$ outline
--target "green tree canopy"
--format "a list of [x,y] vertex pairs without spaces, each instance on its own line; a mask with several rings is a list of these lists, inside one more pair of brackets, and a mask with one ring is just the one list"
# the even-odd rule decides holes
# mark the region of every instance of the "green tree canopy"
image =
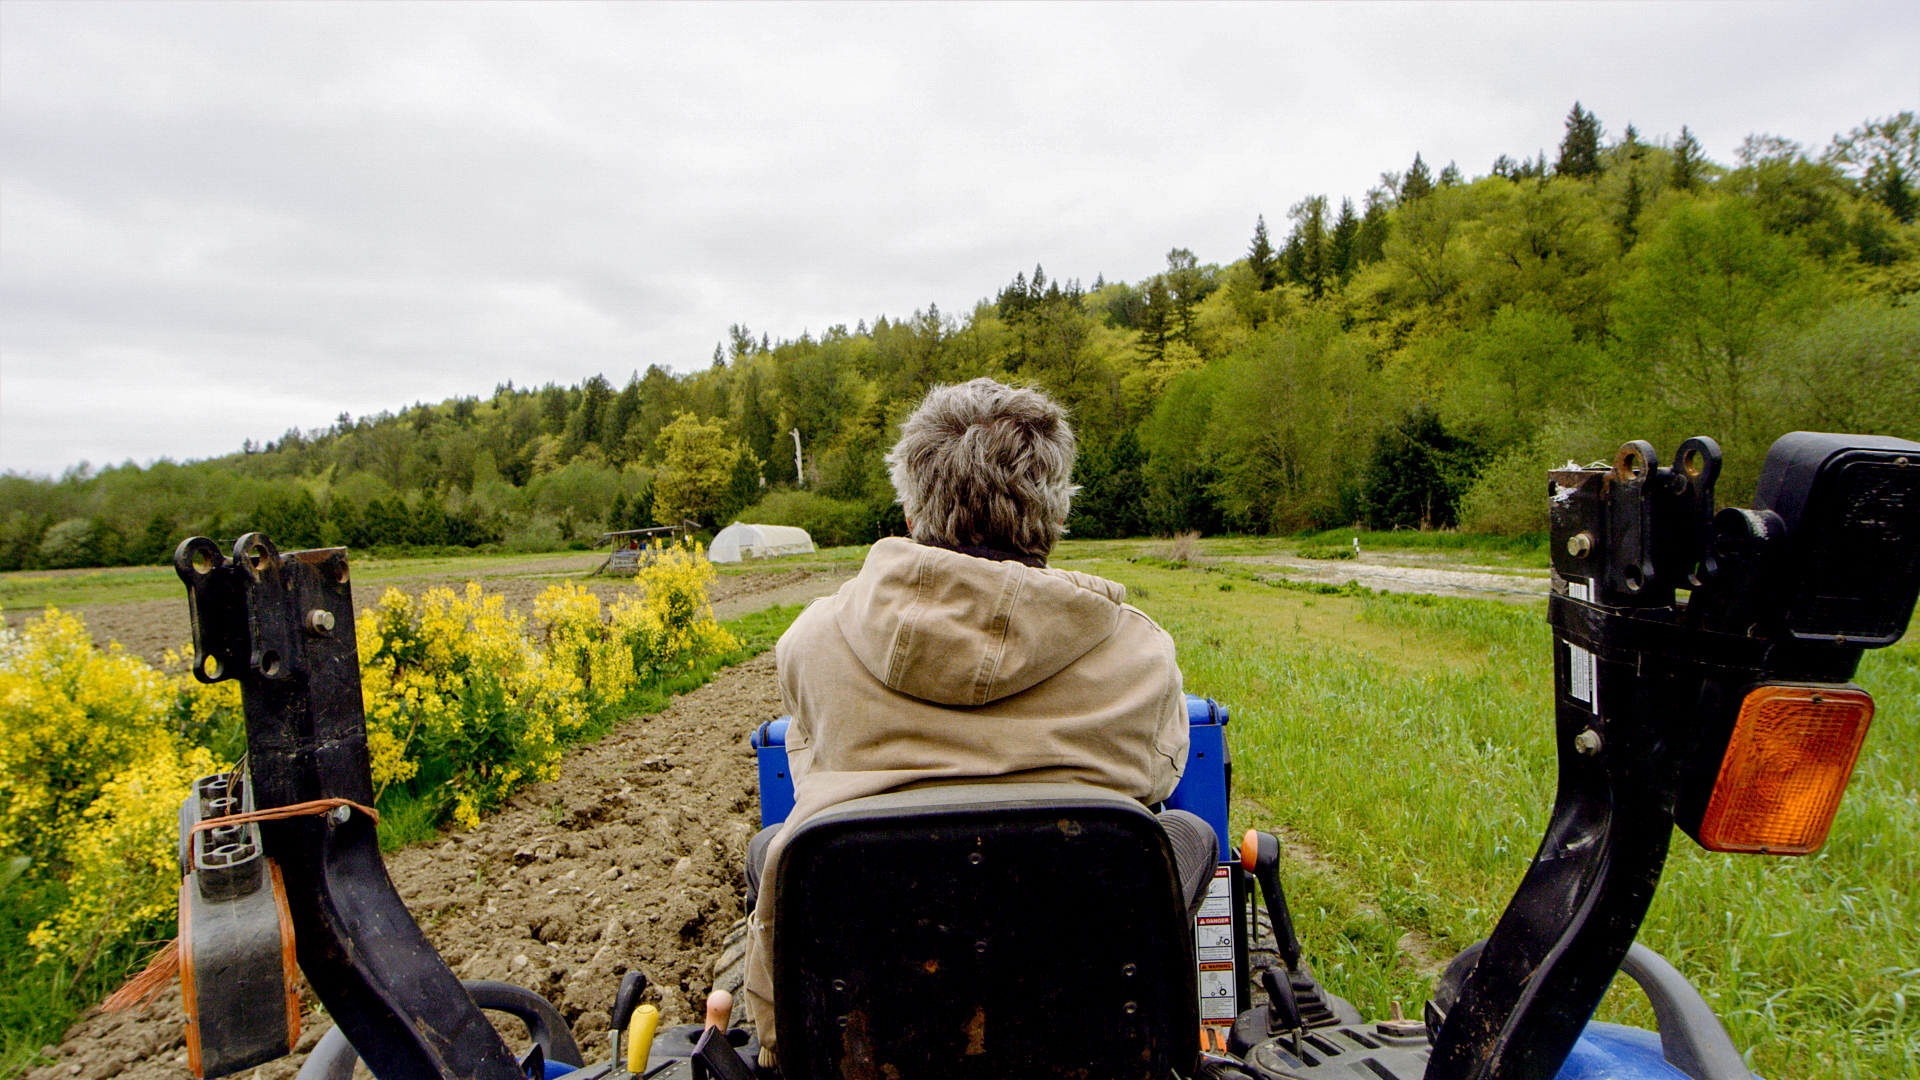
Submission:
[[724,427],[718,420],[704,421],[685,411],[663,428],[658,438],[659,467],[653,478],[654,517],[659,525],[679,524],[683,519],[709,525],[715,510],[725,501],[733,483],[735,467],[744,451],[738,442],[727,438]]

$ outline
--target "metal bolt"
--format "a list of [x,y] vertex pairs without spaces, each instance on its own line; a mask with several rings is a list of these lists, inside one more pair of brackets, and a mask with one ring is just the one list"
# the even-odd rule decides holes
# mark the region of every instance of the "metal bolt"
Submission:
[[317,636],[329,633],[333,630],[336,624],[335,618],[331,612],[324,609],[314,609],[307,613],[305,624],[308,632]]
[[1592,756],[1599,753],[1604,743],[1599,733],[1592,728],[1588,728],[1577,735],[1574,741],[1574,746],[1577,752],[1586,756]]
[[1576,558],[1584,558],[1590,553],[1593,547],[1593,537],[1591,533],[1584,531],[1568,538],[1566,546],[1569,555]]
[[351,808],[347,806],[343,805],[334,808],[328,815],[331,820],[336,824],[345,824],[351,816]]

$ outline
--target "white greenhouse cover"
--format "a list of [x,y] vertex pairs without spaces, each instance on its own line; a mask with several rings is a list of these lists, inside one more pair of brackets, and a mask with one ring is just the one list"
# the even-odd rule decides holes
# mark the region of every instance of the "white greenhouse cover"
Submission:
[[708,558],[714,562],[738,562],[745,558],[757,558],[814,552],[816,547],[805,529],[789,526],[745,524],[736,521],[715,536],[708,550]]

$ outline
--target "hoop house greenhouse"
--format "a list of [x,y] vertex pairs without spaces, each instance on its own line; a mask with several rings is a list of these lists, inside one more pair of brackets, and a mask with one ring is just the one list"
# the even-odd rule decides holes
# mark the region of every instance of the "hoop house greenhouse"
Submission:
[[708,558],[714,562],[738,562],[744,559],[815,552],[816,548],[807,530],[790,526],[746,524],[734,522],[715,536],[708,550]]

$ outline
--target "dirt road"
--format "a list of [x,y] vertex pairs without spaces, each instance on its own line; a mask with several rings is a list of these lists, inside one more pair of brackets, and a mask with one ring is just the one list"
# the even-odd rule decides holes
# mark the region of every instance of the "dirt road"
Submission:
[[1312,560],[1289,556],[1233,556],[1229,561],[1278,567],[1291,579],[1339,585],[1352,581],[1373,589],[1460,596],[1475,596],[1513,602],[1526,602],[1545,598],[1549,589],[1547,571],[1515,571],[1490,568],[1439,566],[1431,556],[1392,552],[1363,554],[1362,558],[1349,560]]

